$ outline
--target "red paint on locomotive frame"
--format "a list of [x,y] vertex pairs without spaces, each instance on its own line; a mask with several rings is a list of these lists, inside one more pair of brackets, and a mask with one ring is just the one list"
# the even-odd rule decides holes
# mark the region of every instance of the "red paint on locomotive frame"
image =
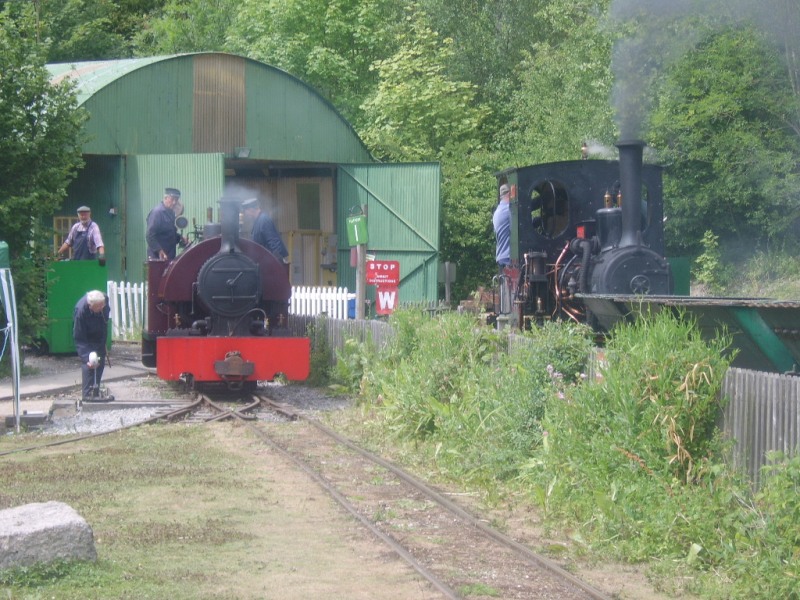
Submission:
[[310,338],[299,337],[165,337],[157,338],[157,376],[164,380],[175,381],[180,380],[182,375],[190,374],[196,382],[219,382],[224,380],[215,372],[214,365],[215,361],[222,360],[231,352],[238,352],[244,360],[255,363],[255,372],[244,380],[249,381],[273,381],[277,374],[283,374],[288,380],[301,381],[308,377],[310,370]]

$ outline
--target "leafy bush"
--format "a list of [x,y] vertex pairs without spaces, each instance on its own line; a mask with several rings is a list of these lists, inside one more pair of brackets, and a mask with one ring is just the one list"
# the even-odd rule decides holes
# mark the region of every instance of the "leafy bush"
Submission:
[[442,474],[465,484],[478,486],[491,498],[503,495],[504,483],[529,492],[530,498],[545,510],[546,524],[568,526],[584,549],[629,562],[648,561],[676,595],[689,592],[710,598],[800,598],[800,495],[800,458],[774,461],[764,472],[764,491],[754,496],[748,483],[724,463],[728,448],[715,426],[722,404],[718,395],[729,358],[722,357],[730,339],[723,335],[712,341],[703,340],[693,322],[664,310],[615,329],[600,357],[599,377],[586,380],[582,372],[592,348],[590,332],[585,327],[553,323],[513,337],[478,325],[470,316],[450,314],[434,319],[419,313],[396,313],[392,318],[396,336],[381,353],[350,340],[341,354],[336,369],[360,395],[367,422],[363,428],[384,441],[388,432],[398,444],[434,462]]
[[311,341],[310,368],[310,373],[307,381],[311,385],[316,385],[320,386],[325,385],[329,382],[331,371],[331,350],[326,330],[326,318],[322,314],[311,324],[307,328],[307,334]]
[[559,393],[560,388],[578,379],[591,347],[589,331],[583,327],[551,325],[517,337],[510,352],[508,334],[478,325],[472,316],[451,313],[432,319],[418,312],[398,311],[391,319],[395,334],[392,343],[372,362],[354,359],[360,355],[353,349],[349,350],[342,371],[351,376],[368,365],[360,384],[362,399],[378,408],[387,428],[397,439],[427,441],[438,446],[436,456],[441,468],[456,478],[487,481],[512,477],[541,442],[540,422],[548,396]]
[[743,598],[761,597],[766,598],[800,598],[800,493],[800,455],[789,459],[778,453],[772,453],[768,458],[771,463],[762,468],[763,488],[756,496],[748,528],[738,540],[738,551],[732,562],[732,571],[741,584],[736,594]]

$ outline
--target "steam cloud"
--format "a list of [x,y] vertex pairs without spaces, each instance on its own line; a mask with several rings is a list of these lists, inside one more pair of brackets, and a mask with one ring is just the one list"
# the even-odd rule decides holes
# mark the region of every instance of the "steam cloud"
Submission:
[[800,18],[800,8],[796,0],[612,0],[610,15],[615,27],[634,25],[635,35],[619,40],[615,45],[612,57],[612,67],[615,78],[612,100],[616,119],[622,139],[639,139],[642,135],[643,123],[650,111],[651,85],[660,72],[672,65],[696,44],[704,33],[731,26],[748,24],[763,32],[766,39],[782,45],[797,31]]

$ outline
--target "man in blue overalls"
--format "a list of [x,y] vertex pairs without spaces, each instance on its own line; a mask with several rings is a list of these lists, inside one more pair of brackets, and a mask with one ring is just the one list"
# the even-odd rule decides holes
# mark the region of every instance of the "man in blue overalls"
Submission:
[[62,255],[71,247],[73,260],[91,260],[98,259],[100,265],[105,265],[104,245],[99,227],[96,223],[91,220],[91,209],[87,206],[82,206],[77,209],[79,220],[71,229],[63,244],[58,250],[58,254]]

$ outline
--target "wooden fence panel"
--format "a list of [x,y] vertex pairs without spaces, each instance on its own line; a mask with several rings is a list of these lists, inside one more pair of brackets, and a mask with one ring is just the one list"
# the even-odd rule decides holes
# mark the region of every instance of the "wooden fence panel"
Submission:
[[108,281],[107,286],[107,294],[109,298],[110,315],[112,323],[112,340],[133,340],[138,339],[144,322],[144,311],[146,292],[144,283],[137,284],[126,282],[118,282]]
[[355,298],[355,294],[350,294],[346,288],[298,286],[292,288],[292,294],[289,312],[295,315],[316,315],[324,313],[329,317],[335,319],[348,319],[348,302],[351,298]]

